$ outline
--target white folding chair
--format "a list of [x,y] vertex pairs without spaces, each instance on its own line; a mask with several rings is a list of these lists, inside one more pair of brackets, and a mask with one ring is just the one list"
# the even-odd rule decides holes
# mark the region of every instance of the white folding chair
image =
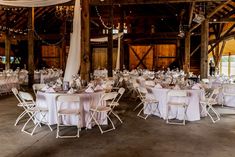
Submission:
[[35,95],[38,93],[36,92],[42,89],[47,85],[45,84],[33,84],[33,86],[32,87]]
[[26,115],[29,114],[29,116],[31,116],[30,113],[29,113],[26,111],[27,107],[32,107],[36,104],[29,102],[27,102],[27,106],[25,105],[23,105],[23,101],[21,99],[18,94],[19,93],[17,88],[13,88],[11,89],[16,98],[19,102],[17,105],[19,107],[23,108],[24,111],[18,116],[14,125],[16,126],[21,119]]
[[114,100],[109,103],[108,102],[108,106],[110,106],[112,110],[113,111],[108,113],[110,114],[113,113],[121,123],[123,123],[121,119],[118,115],[118,114],[114,112],[114,108],[118,106],[119,106],[119,101],[124,93],[125,91],[125,90],[123,87],[119,88],[118,93],[115,99],[112,99]]
[[[220,115],[213,106],[214,105],[218,104],[217,99],[218,95],[220,91],[220,88],[215,88],[211,93],[208,98],[205,98],[205,100],[200,101],[200,104],[202,108],[202,112],[205,112],[211,119],[213,123],[214,123],[220,120]],[[215,114],[215,119],[212,114],[213,113]],[[211,111],[212,113],[210,113],[210,109]]]
[[[187,100],[188,96],[187,91],[183,90],[170,90],[167,94],[167,106],[166,123],[168,124],[172,124],[185,125],[187,109],[188,107],[188,98]],[[173,107],[177,108],[177,111],[176,116],[177,116],[179,108],[182,108],[183,110],[183,118],[182,122],[174,122],[170,121],[169,117]],[[176,99],[178,100],[173,100]]]
[[[78,96],[74,95],[59,95],[56,100],[57,100],[57,133],[56,138],[74,138],[79,137],[79,133],[81,129],[81,124],[80,126],[81,121],[80,112],[81,114],[80,107],[80,99]],[[77,134],[73,136],[67,136],[63,135],[62,137],[59,133],[60,133],[60,126],[66,127],[71,126],[77,126]],[[77,125],[67,124],[63,124],[61,123],[63,116],[71,116],[74,115],[76,116],[78,120]]]
[[118,90],[120,87],[120,86],[122,83],[124,79],[123,77],[120,77],[117,83],[112,89],[114,90]]
[[[138,87],[137,89],[139,93],[141,102],[139,104],[136,108],[137,108],[141,105],[143,104],[143,106],[139,112],[138,112],[137,116],[142,118],[146,120],[148,117],[148,116],[157,111],[159,114],[161,118],[161,115],[158,107],[159,101],[155,99],[151,93],[149,92],[148,91],[145,87]],[[144,114],[145,110],[149,111],[147,112],[149,113]]]
[[[29,118],[25,124],[24,125],[21,131],[26,133],[32,136],[33,135],[35,131],[38,126],[41,126],[41,123],[43,123],[47,125],[51,131],[53,131],[52,129],[46,120],[47,119],[45,119],[48,112],[48,110],[47,108],[43,108],[37,107],[35,103],[31,94],[29,93],[20,91],[19,94],[19,96],[22,101],[22,104],[24,107],[27,114],[28,112]],[[25,130],[27,125],[31,121],[32,121],[34,125],[34,126],[31,132]],[[35,105],[32,106],[29,106],[27,105],[29,102]],[[43,121],[44,120],[46,121]]]
[[[102,134],[106,132],[111,131],[115,129],[115,127],[110,117],[109,116],[109,112],[110,112],[116,116],[112,111],[112,108],[108,106],[102,104],[107,102],[108,101],[112,101],[111,104],[117,96],[118,93],[116,92],[112,92],[108,93],[104,93],[101,97],[99,101],[95,106],[91,106],[90,109],[90,113],[91,117],[87,124],[88,125],[93,122],[91,121],[94,120],[95,124],[98,126],[101,133]],[[107,119],[111,124],[113,126],[109,129],[103,130],[101,126],[101,124]],[[101,121],[98,120],[97,118],[97,114],[102,114],[102,113],[106,115],[103,117],[102,117]],[[98,122],[102,122],[100,123]]]

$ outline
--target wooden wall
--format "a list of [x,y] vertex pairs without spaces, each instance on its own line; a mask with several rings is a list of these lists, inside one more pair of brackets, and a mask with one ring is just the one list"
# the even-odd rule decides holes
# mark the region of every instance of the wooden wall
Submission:
[[129,46],[129,56],[130,60],[129,65],[130,69],[139,67],[142,68],[146,68],[152,70],[152,69],[159,70],[167,68],[172,63],[175,61],[176,61],[176,45],[174,44],[156,44],[158,45],[142,46],[144,45],[138,46]]
[[[99,68],[106,68],[107,70],[107,48],[93,48],[92,57],[92,70],[98,69]],[[113,48],[113,64],[112,66],[114,70],[116,66],[117,51],[117,48]]]
[[45,67],[52,67],[59,68],[60,66],[60,47],[56,46],[44,46],[44,44],[41,48],[42,59],[45,64]]

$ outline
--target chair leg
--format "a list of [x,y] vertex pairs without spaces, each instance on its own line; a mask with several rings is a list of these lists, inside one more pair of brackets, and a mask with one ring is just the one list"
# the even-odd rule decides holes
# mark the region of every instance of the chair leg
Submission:
[[123,123],[121,119],[115,112],[111,110],[110,113],[111,113],[122,123]]
[[21,119],[26,115],[26,111],[23,111],[17,118],[15,123],[14,126],[16,126]]
[[141,104],[142,106],[143,102],[142,100],[133,110],[134,111],[138,108],[140,107]]
[[27,125],[30,121],[31,119],[34,124],[34,122],[33,118],[36,114],[35,112],[34,115],[33,113],[31,117],[30,115],[30,117],[24,125],[21,131],[26,133],[32,136],[35,130],[38,125],[38,124],[37,122],[33,129],[32,132],[29,132],[25,130],[25,129]]

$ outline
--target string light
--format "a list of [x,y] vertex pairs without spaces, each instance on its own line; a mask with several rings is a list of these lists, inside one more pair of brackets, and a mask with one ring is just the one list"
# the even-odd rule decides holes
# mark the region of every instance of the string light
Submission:
[[108,29],[112,29],[114,27],[110,27],[106,25],[102,18],[102,17],[99,12],[97,6],[95,6],[96,11],[97,15],[98,16],[100,21],[105,28]]

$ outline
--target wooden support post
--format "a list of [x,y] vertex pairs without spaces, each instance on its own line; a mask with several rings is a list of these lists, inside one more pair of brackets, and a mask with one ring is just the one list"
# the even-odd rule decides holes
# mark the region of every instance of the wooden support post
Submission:
[[177,39],[176,44],[176,57],[178,61],[179,67],[181,69],[183,69],[182,64],[182,60],[180,48],[181,43],[180,45],[180,39]]
[[191,44],[190,32],[186,32],[185,35],[185,54],[184,61],[184,65],[183,68],[184,66],[184,71],[188,74],[190,71],[190,42]]
[[34,68],[35,70],[34,61],[34,8],[29,8],[28,21],[28,67],[29,83],[30,88],[33,83],[34,81]]
[[[123,41],[121,38],[120,49],[120,70],[123,70],[124,60],[124,50],[123,45]],[[124,32],[124,27],[125,13],[124,9],[122,7],[121,11],[122,9],[121,13],[120,18],[121,16],[120,25],[120,31],[118,32],[122,33],[120,32]]]
[[60,57],[60,68],[64,70],[66,65],[66,28],[67,30],[66,25],[66,19],[65,21],[64,19],[63,24],[61,28],[61,35],[63,36],[63,40],[61,44]]
[[9,31],[7,31],[5,37],[5,50],[6,62],[5,67],[6,71],[8,69],[10,69],[10,53],[11,49],[10,46],[11,48],[11,43],[10,38]]
[[[107,53],[108,59],[108,66],[107,64],[108,72],[108,76],[111,77],[112,75],[113,58],[112,55],[113,57],[112,51],[113,53],[113,29],[114,28],[108,30],[108,55]],[[113,24],[113,6],[111,6],[109,10],[109,26],[111,26],[112,28]]]
[[209,24],[208,19],[207,19],[203,21],[201,27],[201,49],[200,66],[200,77],[201,75],[200,79],[207,78],[208,76],[208,46],[209,30]]
[[89,81],[90,69],[90,58],[89,60],[90,54],[90,19],[89,4],[89,0],[82,0],[82,5],[81,3],[82,8],[82,12],[81,23],[82,27],[81,28],[82,32],[81,30],[81,66],[80,71],[81,77],[84,81],[85,80]]

